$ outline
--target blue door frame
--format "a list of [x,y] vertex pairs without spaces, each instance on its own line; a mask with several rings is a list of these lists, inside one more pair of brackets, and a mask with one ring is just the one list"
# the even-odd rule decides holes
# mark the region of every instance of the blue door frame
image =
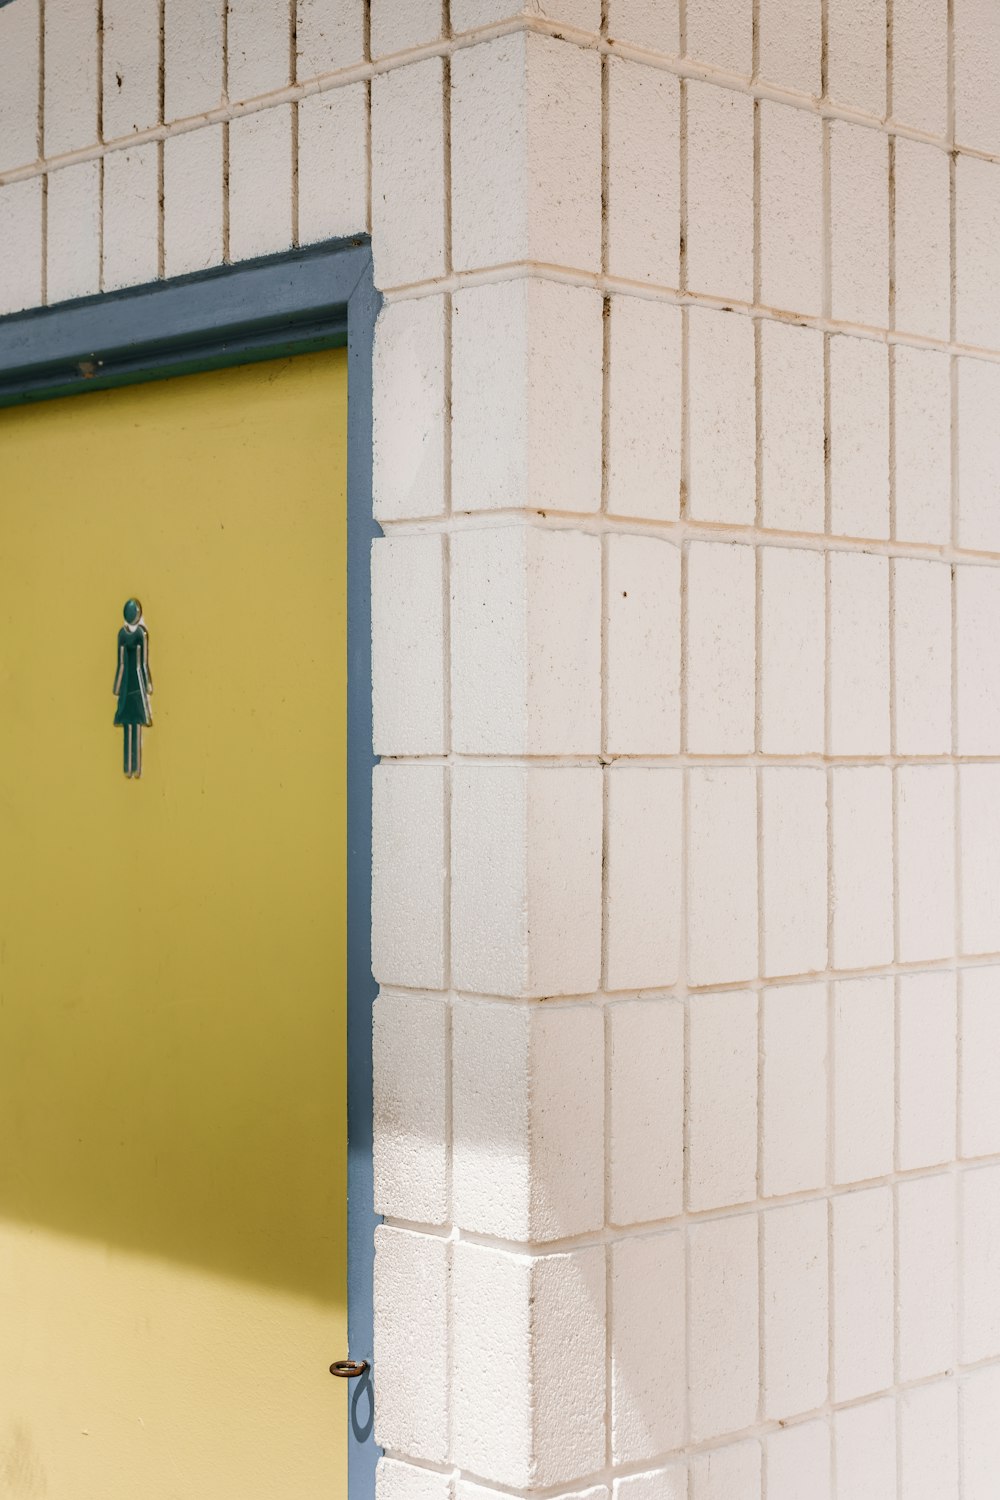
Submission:
[[[347,957],[348,979],[348,1318],[350,1358],[372,1362],[374,1227],[372,1155],[372,1008],[375,992],[370,960],[372,752],[370,546],[377,534],[372,505],[372,355],[374,327],[381,300],[373,285],[370,242],[357,237],[0,318],[0,408],[345,345],[348,352],[348,784]],[[350,1408],[349,1500],[373,1500],[378,1451],[375,1445],[371,1371],[353,1386]]]

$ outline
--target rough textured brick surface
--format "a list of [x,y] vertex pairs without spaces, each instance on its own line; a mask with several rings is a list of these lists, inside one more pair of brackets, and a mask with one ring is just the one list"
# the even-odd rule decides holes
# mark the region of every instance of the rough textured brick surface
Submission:
[[605,986],[612,991],[662,987],[675,984],[680,970],[682,889],[683,773],[676,769],[619,767],[608,773],[606,785],[605,882]]
[[750,991],[699,996],[690,1005],[688,1040],[688,1207],[697,1211],[753,1200],[756,1184],[757,1048],[757,999]]
[[625,1240],[612,1247],[610,1281],[611,1311],[611,1443],[613,1460],[619,1464],[646,1461],[681,1444],[685,1427],[686,1392],[685,1367],[685,1245],[682,1231]]
[[0,8],[0,148],[0,169],[6,170],[34,161],[38,155],[38,117],[41,80],[38,67],[40,42],[40,6],[35,2]]
[[100,165],[96,162],[83,162],[49,175],[47,190],[47,249],[46,280],[48,300],[52,302],[97,293],[100,288],[101,266],[101,202]]
[[755,1416],[758,1400],[758,1238],[756,1217],[752,1214],[695,1224],[689,1231],[689,1339],[690,1418],[692,1438],[697,1441],[747,1426]]
[[763,991],[761,1082],[762,1172],[761,1189],[764,1196],[781,1195],[820,1187],[826,1179],[828,1120],[827,1095],[828,1044],[828,994],[826,984],[779,986]]

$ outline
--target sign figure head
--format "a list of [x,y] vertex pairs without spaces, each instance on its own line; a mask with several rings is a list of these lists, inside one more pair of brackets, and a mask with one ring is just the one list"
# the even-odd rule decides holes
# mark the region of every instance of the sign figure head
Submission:
[[136,599],[132,598],[125,603],[123,613],[125,621],[129,625],[135,625],[141,616],[142,612],[141,602]]

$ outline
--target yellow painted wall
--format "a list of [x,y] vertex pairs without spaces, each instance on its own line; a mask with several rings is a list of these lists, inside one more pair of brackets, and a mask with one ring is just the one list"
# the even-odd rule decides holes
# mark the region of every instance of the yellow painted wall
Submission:
[[[346,356],[339,351],[0,412],[0,1496],[71,1500],[303,1500],[346,1493],[346,1390],[326,1370],[346,1349],[345,898]],[[141,782],[124,778],[112,687],[122,603],[133,593],[144,603],[155,689]]]

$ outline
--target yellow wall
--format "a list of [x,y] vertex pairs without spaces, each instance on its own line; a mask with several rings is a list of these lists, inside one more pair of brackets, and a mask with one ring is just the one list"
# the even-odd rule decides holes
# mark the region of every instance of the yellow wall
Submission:
[[[346,1350],[345,899],[346,357],[339,351],[0,413],[0,1329],[0,1495],[105,1500],[266,1500],[342,1493],[347,1394],[325,1368]],[[139,595],[150,632],[154,726],[145,733],[143,780],[125,780],[112,689],[122,604]]]

